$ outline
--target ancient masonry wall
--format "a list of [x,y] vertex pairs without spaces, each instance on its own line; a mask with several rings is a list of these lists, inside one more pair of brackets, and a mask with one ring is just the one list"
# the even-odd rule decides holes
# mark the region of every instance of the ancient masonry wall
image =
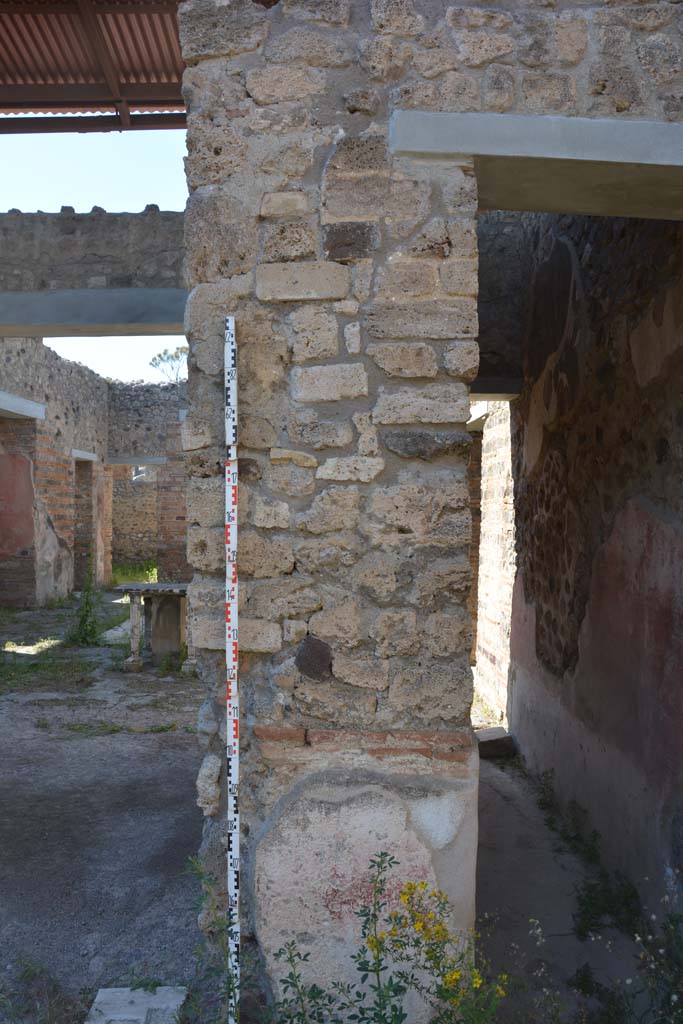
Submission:
[[505,720],[507,713],[508,679],[510,656],[510,625],[513,588],[516,568],[514,495],[513,490],[510,415],[510,402],[489,402],[483,431],[481,458],[481,524],[478,571],[475,689],[500,720]]
[[97,207],[90,212],[76,214],[72,208],[64,207],[60,213],[25,213],[15,210],[0,215],[0,291],[39,291],[47,289],[158,287],[183,288],[183,213],[159,211],[158,207],[148,206],[143,213],[108,213]]
[[679,898],[683,860],[683,763],[679,641],[683,628],[683,420],[679,409],[683,383],[683,227],[675,222],[539,217],[526,219],[534,245],[533,307],[526,347],[524,393],[512,408],[518,571],[511,608],[510,725],[534,771],[552,770],[560,797],[586,809],[586,825],[602,834],[605,855],[634,879],[653,901],[664,892]]
[[36,444],[36,426],[34,420],[0,417],[0,605],[26,605],[32,603],[36,587],[34,507],[35,497],[32,468]]
[[125,467],[126,474],[117,466],[114,505],[116,544],[122,561],[143,561],[153,557],[157,563],[160,581],[188,581],[192,575],[187,561],[186,480],[180,433],[180,422],[186,400],[186,383],[164,385],[111,382],[109,392],[109,431],[108,452],[109,458],[126,457],[164,457],[167,462],[151,467],[154,482],[132,481],[130,465]]
[[114,563],[139,564],[149,560],[157,561],[157,467],[147,467],[145,474],[134,479],[131,465],[114,465],[112,469],[113,483],[113,534],[114,538],[112,556]]
[[477,370],[477,195],[470,163],[391,159],[385,134],[391,109],[484,110],[664,118],[682,116],[675,7],[658,4],[655,16],[602,4],[560,11],[531,4],[448,7],[434,0],[283,0],[275,2],[188,0],[179,7],[189,128],[187,174],[191,195],[185,220],[189,298],[185,323],[190,345],[189,411],[183,434],[190,479],[188,557],[196,572],[189,596],[189,625],[209,694],[199,724],[207,752],[199,778],[199,801],[207,817],[203,854],[222,878],[225,846],[224,681],[223,387],[221,374],[224,314],[235,313],[239,348],[241,520],[239,555],[245,764],[240,806],[245,827],[242,873],[246,932],[257,937],[273,977],[273,950],[291,935],[291,922],[304,919],[315,942],[316,977],[338,977],[353,929],[352,904],[369,857],[380,846],[396,851],[406,874],[436,878],[454,899],[458,924],[471,924],[476,834],[476,760],[468,724],[471,695],[469,592],[468,383]]
[[[95,477],[103,473],[102,460],[106,454],[107,432],[107,383],[86,367],[62,359],[37,338],[9,339],[0,340],[0,361],[3,390],[45,405],[46,419],[34,421],[36,438],[32,471],[34,494],[34,521],[35,601],[40,604],[68,594],[74,585],[74,525],[77,519],[74,449],[91,453],[101,461]],[[105,583],[105,572],[111,556],[107,548],[106,512],[101,502],[103,521],[90,518],[90,545],[95,553],[96,582]],[[5,573],[1,563],[0,571],[4,579]]]

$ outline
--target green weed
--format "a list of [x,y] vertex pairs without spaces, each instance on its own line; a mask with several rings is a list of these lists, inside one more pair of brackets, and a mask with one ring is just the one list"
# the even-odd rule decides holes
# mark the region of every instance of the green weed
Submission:
[[140,563],[117,563],[112,566],[112,574],[111,585],[115,587],[125,583],[154,583],[158,582],[158,569],[153,559]]

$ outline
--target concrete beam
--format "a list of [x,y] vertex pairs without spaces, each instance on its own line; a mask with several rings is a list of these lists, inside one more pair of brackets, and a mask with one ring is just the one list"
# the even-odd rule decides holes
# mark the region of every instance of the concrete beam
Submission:
[[510,377],[500,378],[478,377],[470,385],[470,396],[478,402],[499,401],[511,401],[520,395],[523,382],[521,378]]
[[45,405],[0,390],[0,416],[12,418],[23,418],[45,420]]
[[390,126],[390,148],[397,154],[439,158],[469,156],[474,158],[481,209],[523,210],[683,220],[683,124],[549,116],[398,111],[393,114]]
[[85,288],[31,292],[0,292],[0,337],[38,336],[43,337],[97,336],[154,335],[182,335],[187,291],[177,288],[159,288],[89,289]]
[[98,455],[94,453],[76,449],[72,449],[71,454],[72,458],[79,461],[86,461],[97,462],[101,460]]
[[166,456],[154,456],[141,454],[143,455],[134,455],[114,456],[106,458],[106,463],[113,465],[138,465],[142,466],[153,465],[165,465],[168,461]]

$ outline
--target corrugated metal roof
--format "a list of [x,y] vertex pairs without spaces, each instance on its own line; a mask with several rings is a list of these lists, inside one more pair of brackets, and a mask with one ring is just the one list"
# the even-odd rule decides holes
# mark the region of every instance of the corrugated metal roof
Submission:
[[[69,117],[74,130],[102,130],[108,128],[179,126],[184,123],[184,106],[181,93],[183,65],[178,35],[176,0],[37,0],[0,0],[0,114],[110,114],[107,119]],[[37,130],[21,123],[31,121],[46,126],[44,130],[63,130],[64,119],[0,117],[0,131]],[[153,126],[149,115],[159,115]],[[46,127],[53,120],[55,128]]]

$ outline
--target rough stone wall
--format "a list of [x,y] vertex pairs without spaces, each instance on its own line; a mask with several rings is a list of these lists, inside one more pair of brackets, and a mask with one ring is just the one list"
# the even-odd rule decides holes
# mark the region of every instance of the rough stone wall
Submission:
[[[180,420],[186,401],[186,384],[156,384],[111,382],[109,390],[109,457],[164,456],[167,462],[154,468],[154,527],[151,523],[151,487],[130,480],[118,482],[115,518],[121,532],[121,540],[115,539],[117,550],[136,550],[141,553],[148,545],[149,529],[154,530],[153,556],[157,562],[160,581],[188,581],[191,575],[186,555],[187,541],[186,502],[187,472],[184,464],[180,432]],[[134,560],[145,561],[139,554]]]
[[[35,603],[41,604],[68,594],[73,587],[74,573],[73,558],[75,505],[77,494],[72,449],[93,453],[101,459],[106,453],[108,384],[85,366],[62,359],[37,338],[10,339],[4,337],[0,342],[0,360],[3,390],[45,405],[46,418],[35,422],[36,439],[32,472],[35,491]],[[104,582],[106,565],[105,538],[102,534],[97,561],[99,581]]]
[[477,634],[477,617],[481,524],[481,485],[483,432],[479,430],[473,430],[468,467],[468,479],[470,502],[471,526],[470,556],[471,578],[471,585],[468,598],[468,610],[472,624],[471,664],[476,662]]
[[475,689],[503,721],[507,714],[508,678],[510,659],[510,628],[512,597],[516,568],[515,545],[515,519],[512,465],[510,404],[506,402],[490,402],[483,430],[481,461],[481,526],[478,569],[478,576]]
[[170,427],[178,424],[181,410],[185,403],[186,384],[155,384],[140,382],[128,382],[110,381],[108,394],[109,410],[109,423],[107,453],[109,458],[143,456],[165,456],[167,447],[167,437]]
[[679,28],[673,3],[642,11],[617,5],[540,9],[536,3],[451,7],[435,0],[283,0],[276,2],[189,0],[179,6],[189,124],[187,174],[191,195],[186,216],[190,408],[183,435],[190,475],[188,555],[196,573],[189,597],[190,628],[209,693],[200,724],[207,752],[199,780],[199,800],[207,816],[204,853],[222,877],[224,848],[223,689],[224,602],[222,317],[236,313],[239,354],[241,525],[239,556],[245,765],[240,804],[246,829],[242,875],[246,931],[257,935],[272,974],[272,950],[291,934],[291,920],[308,920],[320,971],[336,974],[353,924],[349,907],[371,849],[394,844],[407,872],[435,874],[455,898],[459,923],[471,921],[477,760],[470,750],[469,500],[467,490],[467,382],[477,371],[477,292],[476,186],[470,163],[391,159],[384,144],[389,115],[395,107],[672,118],[681,116]]
[[190,631],[210,693],[200,724],[208,752],[199,780],[200,802],[208,816],[204,852],[223,876],[224,783],[222,777],[224,602],[222,317],[236,313],[239,357],[241,528],[238,558],[242,599],[240,629],[245,758],[240,807],[245,825],[243,868],[245,930],[257,936],[268,963],[296,919],[309,919],[317,969],[334,977],[342,971],[354,927],[352,904],[372,852],[388,844],[401,858],[403,872],[437,879],[453,896],[459,926],[472,923],[476,834],[476,755],[470,742],[469,520],[467,382],[476,373],[476,189],[471,167],[391,160],[385,138],[390,92],[421,23],[404,5],[391,16],[347,5],[292,2],[270,9],[242,2],[228,6],[191,2],[180,7],[189,112],[188,177],[192,192],[185,220],[191,292],[186,317],[190,354],[189,408],[183,437],[190,471],[188,552],[196,574],[190,593]]
[[36,429],[34,420],[0,417],[0,605],[31,605],[35,594],[35,539],[34,510],[35,496],[32,469],[36,440]]
[[0,378],[2,390],[46,405],[46,419],[41,421],[43,432],[54,438],[56,450],[70,457],[72,449],[84,450],[103,458],[107,451],[108,419],[107,415],[108,383],[82,364],[62,359],[39,338],[1,338],[0,343]]
[[52,289],[157,287],[183,288],[183,213],[161,212],[154,206],[148,206],[143,213],[108,213],[96,207],[88,214],[77,213],[65,206],[60,213],[25,213],[15,210],[0,215],[0,291],[36,291]]
[[188,582],[193,575],[187,559],[187,475],[182,451],[180,422],[174,421],[168,425],[165,443],[166,463],[158,467],[157,480],[157,558],[159,582]]
[[157,467],[147,467],[145,475],[133,480],[131,465],[113,465],[112,469],[113,477],[113,562],[138,564],[150,560],[157,560]]
[[515,405],[514,469],[519,569],[513,598],[510,718],[524,753],[536,771],[553,769],[560,796],[586,807],[591,825],[602,834],[606,854],[641,884],[648,878],[651,897],[679,888],[683,856],[683,762],[680,740],[683,717],[679,642],[683,626],[683,442],[680,397],[683,386],[683,226],[671,222],[541,217],[526,219],[536,250],[532,316],[526,345],[524,394]]

